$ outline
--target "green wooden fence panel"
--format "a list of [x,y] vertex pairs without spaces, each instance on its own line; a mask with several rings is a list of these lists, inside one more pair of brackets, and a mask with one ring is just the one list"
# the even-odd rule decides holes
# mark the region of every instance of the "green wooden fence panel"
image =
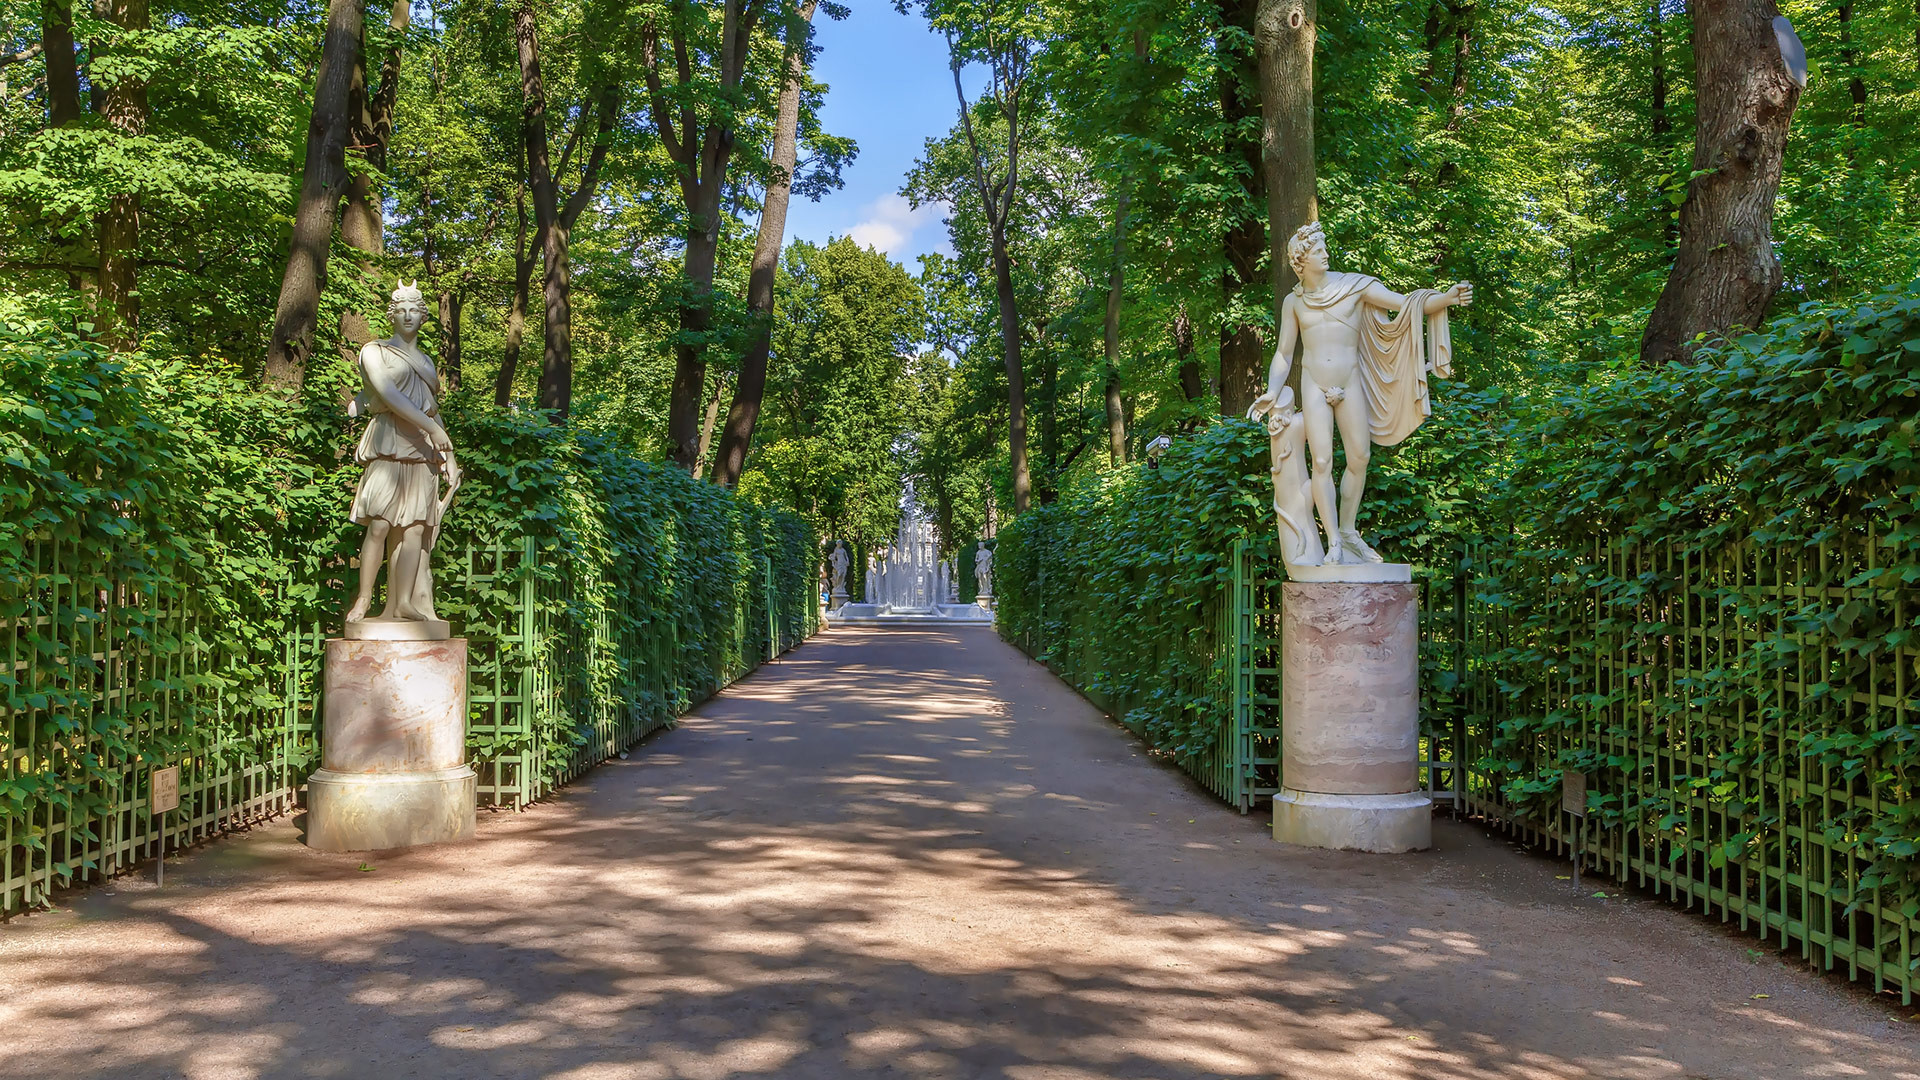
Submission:
[[[45,541],[32,549],[27,580],[7,583],[0,647],[0,916],[44,905],[56,890],[113,875],[157,854],[163,826],[147,814],[147,772],[159,765],[181,766],[180,806],[163,821],[169,851],[296,809],[304,778],[318,763],[317,726],[326,626],[287,624],[264,595],[257,610],[230,617],[254,620],[242,644],[212,634],[191,592],[161,582],[162,597],[123,582],[97,591],[82,590],[72,569],[79,552]],[[777,574],[772,554],[755,554],[726,621],[734,633],[715,650],[681,650],[677,625],[637,617],[663,607],[569,563],[561,574],[540,574],[540,542],[525,536],[443,553],[442,610],[469,644],[469,740],[481,807],[520,808],[658,729],[713,692],[804,640],[820,627],[812,572]],[[591,623],[554,616],[594,589],[612,600]],[[129,744],[163,748],[156,760],[129,757],[117,748]]]
[[[1877,572],[1878,537],[1866,530],[1807,550],[1740,542],[1706,554],[1663,544],[1597,542],[1589,553],[1516,560],[1471,553],[1460,582],[1470,599],[1462,606],[1465,806],[1536,843],[1567,854],[1576,842],[1588,868],[1757,934],[1819,966],[1912,1001],[1916,919],[1893,889],[1862,885],[1874,851],[1861,834],[1912,794],[1907,777],[1871,752],[1841,768],[1812,751],[1823,734],[1846,730],[1881,745],[1901,745],[1916,718],[1914,621],[1916,591]],[[1559,778],[1568,768],[1587,773],[1590,812],[1583,822],[1557,811]],[[1859,649],[1870,633],[1902,641],[1892,648]],[[1522,741],[1501,735],[1515,718],[1532,720]]]

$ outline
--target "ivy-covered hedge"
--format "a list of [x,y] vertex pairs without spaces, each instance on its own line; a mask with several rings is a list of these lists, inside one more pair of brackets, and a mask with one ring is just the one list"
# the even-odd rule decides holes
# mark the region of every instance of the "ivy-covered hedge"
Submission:
[[[1232,547],[1241,539],[1256,566],[1278,567],[1278,546],[1265,428],[1246,420],[1226,420],[1174,443],[1156,466],[1140,462],[1099,475],[1046,506],[1036,507],[1002,527],[995,542],[994,583],[1000,630],[1143,735],[1150,745],[1182,759],[1204,758],[1215,750],[1224,702],[1223,656],[1212,636],[1214,612],[1232,574]],[[1472,487],[1481,482],[1494,447],[1494,395],[1453,385],[1441,391],[1447,423],[1373,459],[1365,527],[1391,557],[1435,563],[1450,575],[1462,532],[1473,528],[1484,501]],[[1416,481],[1415,476],[1442,476],[1438,483]]]
[[1470,612],[1479,641],[1468,681],[1479,690],[1473,727],[1487,810],[1559,840],[1561,774],[1572,769],[1588,775],[1587,848],[1600,868],[1667,886],[1679,898],[1710,894],[1710,906],[1827,952],[1862,978],[1912,991],[1920,959],[1906,944],[1920,925],[1920,599],[1920,284],[1839,306],[1809,306],[1760,332],[1702,349],[1691,362],[1649,370],[1635,365],[1595,370],[1585,388],[1517,409],[1513,481],[1500,509],[1515,525],[1475,552]]
[[[321,639],[339,629],[360,531],[344,519],[358,471],[346,453],[355,434],[340,405],[344,371],[320,371],[299,402],[257,392],[236,373],[114,356],[70,334],[46,327],[0,327],[0,655],[0,912],[42,900],[50,887],[113,870],[151,853],[156,830],[141,811],[149,767],[181,764],[183,804],[168,835],[190,841],[242,818],[283,811],[317,756],[313,732]],[[794,514],[748,503],[678,470],[645,461],[618,439],[492,409],[478,395],[454,394],[444,408],[467,478],[434,554],[439,612],[469,639],[474,659],[470,746],[493,801],[519,805],[662,723],[818,627],[816,539]]]
[[[1570,819],[1559,811],[1564,773],[1584,772],[1589,796],[1581,848],[1596,870],[1656,887],[1841,963],[1856,977],[1912,993],[1920,973],[1920,815],[1920,333],[1920,284],[1832,307],[1809,306],[1760,332],[1704,348],[1688,363],[1647,370],[1631,360],[1573,370],[1557,393],[1505,394],[1436,384],[1436,421],[1370,470],[1367,530],[1387,557],[1411,561],[1427,586],[1422,709],[1435,730],[1458,725],[1469,806],[1548,844],[1571,843]],[[1207,613],[1230,571],[1225,554],[1241,535],[1259,563],[1274,558],[1264,439],[1254,427],[1232,420],[1173,446],[1159,469],[1118,469],[1003,528],[995,564],[1001,628],[1163,749],[1185,759],[1210,754],[1227,703],[1218,642]]]

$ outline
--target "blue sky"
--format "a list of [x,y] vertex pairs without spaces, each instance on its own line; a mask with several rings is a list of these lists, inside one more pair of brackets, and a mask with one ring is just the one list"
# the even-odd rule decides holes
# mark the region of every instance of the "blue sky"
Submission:
[[[859,242],[883,250],[917,274],[916,256],[931,251],[949,251],[940,208],[929,207],[916,211],[897,193],[927,138],[945,133],[957,119],[957,108],[944,40],[934,35],[919,15],[901,16],[887,0],[851,0],[852,14],[842,22],[816,16],[819,53],[813,76],[828,85],[821,122],[827,131],[857,140],[860,155],[842,175],[846,185],[815,203],[800,198],[789,207],[788,238],[823,243],[832,236],[849,235]],[[968,79],[970,99],[980,78]]]

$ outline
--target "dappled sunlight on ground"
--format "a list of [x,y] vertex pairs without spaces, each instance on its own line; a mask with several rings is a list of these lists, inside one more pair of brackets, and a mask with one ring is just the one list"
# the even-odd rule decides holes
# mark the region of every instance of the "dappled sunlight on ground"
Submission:
[[0,927],[0,1077],[533,1077],[596,1080],[875,1076],[1028,1080],[1216,1076],[1351,1080],[1920,1076],[1913,1038],[1867,1003],[1652,904],[1590,901],[1555,883],[1552,869],[1466,827],[1439,823],[1440,852],[1382,858],[1274,846],[1260,822],[1222,809],[988,631],[835,630],[705,705],[689,722],[524,814],[483,816],[478,843],[363,857],[308,853],[285,825],[210,847],[171,871],[165,893],[129,879],[77,897],[70,910]]

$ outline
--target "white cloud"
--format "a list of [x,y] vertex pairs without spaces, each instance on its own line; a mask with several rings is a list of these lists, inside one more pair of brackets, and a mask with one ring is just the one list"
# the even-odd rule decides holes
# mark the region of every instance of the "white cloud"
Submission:
[[876,248],[883,252],[890,253],[902,246],[907,237],[898,227],[885,221],[867,220],[853,227],[847,235],[860,246]]
[[847,235],[858,244],[875,248],[890,255],[903,254],[918,229],[929,223],[938,223],[945,214],[944,204],[930,204],[915,209],[903,195],[891,194],[876,200],[865,208],[864,219],[849,230]]

